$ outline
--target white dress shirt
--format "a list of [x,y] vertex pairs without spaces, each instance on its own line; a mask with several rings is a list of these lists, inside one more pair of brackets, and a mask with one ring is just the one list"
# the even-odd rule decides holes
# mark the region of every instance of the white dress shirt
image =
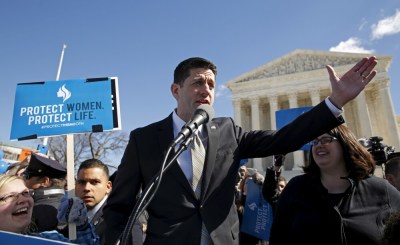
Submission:
[[[177,159],[178,163],[190,184],[192,181],[193,176],[192,167],[191,152],[192,151],[188,150],[193,142],[188,146],[187,150],[183,151],[178,157]],[[184,125],[185,125],[186,121],[185,123],[176,113],[174,109],[173,114],[173,122],[174,138],[176,138]],[[196,132],[200,137],[205,148],[206,150],[207,148],[207,138],[205,130],[201,130],[203,129],[203,125],[200,125],[198,131]],[[177,150],[180,146],[180,144],[179,144],[175,146],[175,150]]]

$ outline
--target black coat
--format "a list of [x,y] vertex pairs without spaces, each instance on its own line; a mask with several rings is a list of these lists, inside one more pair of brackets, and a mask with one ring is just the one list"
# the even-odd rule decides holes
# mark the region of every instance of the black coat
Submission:
[[32,215],[32,220],[37,229],[38,230],[34,232],[52,231],[57,229],[58,221],[57,216],[58,208],[60,204],[62,199],[65,195],[65,190],[58,187],[50,187],[48,188],[43,188],[35,189],[33,194],[34,203]]
[[[276,174],[274,169],[268,168],[267,167],[265,177],[262,188],[262,192],[263,196],[267,202],[271,205],[274,215],[276,207],[280,194],[277,186],[278,182]],[[271,167],[274,168],[274,166]]]
[[352,185],[344,195],[340,204],[336,206],[323,186],[319,178],[310,174],[304,174],[291,179],[280,195],[270,236],[270,245],[293,244],[306,244],[311,245],[315,244],[336,245],[346,244],[349,245],[378,245],[383,232],[385,221],[391,213],[400,210],[400,192],[396,189],[384,179],[374,176],[372,176],[360,181],[351,181]]
[[[100,239],[100,244],[104,245],[106,242],[105,238],[107,232],[106,227],[103,216],[103,209],[106,203],[105,201],[102,206],[95,214],[91,220],[90,222],[95,226],[95,230],[98,235],[99,235]],[[132,228],[132,237],[133,245],[142,245],[143,243],[143,233],[139,222],[138,220]]]

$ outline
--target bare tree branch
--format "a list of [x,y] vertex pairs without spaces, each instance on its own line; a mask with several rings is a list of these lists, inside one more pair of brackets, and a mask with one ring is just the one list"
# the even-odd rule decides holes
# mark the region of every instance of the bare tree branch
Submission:
[[[122,156],[123,151],[128,143],[128,135],[121,131],[106,131],[108,132],[87,133],[74,135],[74,165],[75,167],[86,159],[93,158],[99,159],[101,160],[110,167],[116,168]],[[49,155],[62,164],[66,165],[66,136],[57,136],[55,137],[50,137],[48,141]]]

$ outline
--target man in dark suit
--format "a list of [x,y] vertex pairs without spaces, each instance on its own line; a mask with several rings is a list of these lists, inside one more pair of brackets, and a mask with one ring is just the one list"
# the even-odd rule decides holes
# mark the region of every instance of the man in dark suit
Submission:
[[[204,234],[209,236],[208,244],[221,245],[238,245],[239,223],[234,198],[236,177],[241,159],[265,157],[276,154],[285,154],[296,150],[322,133],[343,123],[341,108],[360,93],[376,74],[374,68],[377,62],[373,57],[363,59],[340,78],[331,66],[327,66],[332,88],[331,95],[312,109],[278,131],[270,130],[261,130],[246,132],[230,118],[216,118],[199,127],[198,133],[206,150],[206,155],[201,180],[201,196],[197,196],[191,185],[193,177],[191,155],[190,151],[184,151],[164,174],[159,188],[147,208],[149,217],[145,244],[201,244]],[[107,244],[112,245],[118,240],[136,203],[137,194],[151,183],[153,178],[160,170],[167,151],[185,123],[190,121],[199,105],[206,104],[213,106],[217,69],[213,63],[203,58],[194,57],[183,61],[176,67],[171,91],[178,105],[167,118],[131,132],[130,139],[118,169],[112,192],[103,211],[107,229]]]
[[[84,201],[85,204],[88,211],[87,213],[89,222],[95,226],[95,230],[100,238],[100,244],[106,244],[105,235],[107,232],[103,216],[103,209],[109,195],[112,190],[112,178],[109,174],[108,166],[99,159],[87,159],[80,164],[77,172],[75,190],[75,194]],[[143,244],[143,236],[141,228],[138,223],[131,229],[136,239],[133,242],[134,245],[139,245]],[[64,228],[63,234],[68,234],[68,230]]]
[[104,235],[106,231],[105,229],[105,225],[103,221],[103,212],[102,210],[105,204],[109,194],[112,189],[112,183],[109,179],[109,171],[108,166],[98,159],[87,159],[80,164],[77,173],[75,189],[75,194],[84,201],[85,204],[88,211],[88,217],[89,221],[95,226],[96,232],[100,237],[101,244],[105,244]]

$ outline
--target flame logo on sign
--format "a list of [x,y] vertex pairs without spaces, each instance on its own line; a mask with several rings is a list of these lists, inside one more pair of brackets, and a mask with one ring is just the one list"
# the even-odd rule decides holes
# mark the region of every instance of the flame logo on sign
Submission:
[[257,204],[253,202],[254,203],[249,204],[248,207],[253,211],[257,208]]
[[61,97],[63,98],[63,102],[64,102],[71,97],[71,93],[67,88],[66,90],[65,84],[61,87],[60,87],[57,93],[57,97]]

